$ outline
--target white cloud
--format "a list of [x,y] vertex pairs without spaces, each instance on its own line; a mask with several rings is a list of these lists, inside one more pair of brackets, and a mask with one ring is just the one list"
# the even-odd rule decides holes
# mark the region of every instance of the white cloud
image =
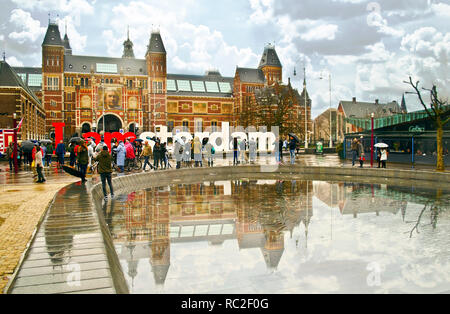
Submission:
[[440,16],[448,18],[450,17],[450,5],[442,3],[435,3],[431,5],[431,10],[438,16]]
[[[173,69],[177,72],[189,71],[191,73],[202,74],[209,68],[219,68],[224,76],[224,70],[228,71],[225,75],[234,75],[235,65],[246,66],[255,66],[259,60],[259,56],[252,52],[251,48],[239,48],[226,42],[222,33],[207,26],[200,24],[196,25],[186,21],[185,10],[181,7],[175,11],[167,11],[164,4],[151,5],[143,2],[134,1],[126,5],[120,4],[112,8],[113,16],[110,20],[111,28],[103,32],[103,36],[107,45],[107,51],[110,56],[118,56],[124,50],[122,45],[126,35],[124,25],[130,24],[131,39],[134,44],[134,50],[136,58],[144,58],[152,27],[159,26],[160,30],[168,56],[168,67]],[[134,34],[140,34],[139,38]]]
[[52,12],[57,12],[69,15],[73,17],[76,22],[76,25],[80,25],[80,19],[81,15],[94,15],[94,9],[93,4],[95,4],[95,1],[81,0],[12,0],[17,6],[31,11]]
[[320,25],[313,28],[304,34],[301,35],[301,38],[306,41],[325,40],[334,40],[336,36],[336,34],[338,30],[338,26],[333,24],[323,24],[325,25]]
[[273,16],[273,8],[274,0],[249,0],[251,8],[253,9],[253,13],[250,16],[250,22],[259,25],[268,23],[272,20]]
[[17,67],[22,67],[24,66],[22,62],[18,60],[17,59],[16,57],[12,56],[7,58],[6,57],[6,61],[10,66]]
[[45,28],[41,26],[40,21],[33,19],[30,13],[20,9],[14,9],[11,13],[10,20],[16,27],[20,29],[19,31],[14,31],[9,34],[9,38],[15,40],[19,43],[22,44],[26,42],[34,42],[41,38],[45,32]]

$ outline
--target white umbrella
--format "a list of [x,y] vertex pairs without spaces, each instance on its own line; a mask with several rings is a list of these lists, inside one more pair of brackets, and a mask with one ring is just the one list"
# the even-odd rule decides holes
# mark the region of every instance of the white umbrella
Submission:
[[184,146],[185,144],[181,137],[177,135],[176,137],[175,135],[174,141],[179,143],[180,145]]
[[380,148],[387,148],[390,146],[385,143],[378,143],[374,145],[375,147]]

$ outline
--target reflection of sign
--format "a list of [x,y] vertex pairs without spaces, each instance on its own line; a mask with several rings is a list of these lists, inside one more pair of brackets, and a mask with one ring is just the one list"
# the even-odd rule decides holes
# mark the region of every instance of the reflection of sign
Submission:
[[90,96],[89,96],[86,95],[81,98],[81,108],[90,108],[91,106],[91,100]]
[[110,88],[99,89],[98,97],[99,95],[98,109],[111,110],[121,110],[122,108],[122,93],[121,88],[116,88],[108,87]]
[[137,109],[138,104],[137,99],[136,97],[130,97],[128,103],[129,110],[130,109]]
[[425,132],[425,128],[424,127],[416,126],[412,126],[409,128],[409,132],[416,133]]

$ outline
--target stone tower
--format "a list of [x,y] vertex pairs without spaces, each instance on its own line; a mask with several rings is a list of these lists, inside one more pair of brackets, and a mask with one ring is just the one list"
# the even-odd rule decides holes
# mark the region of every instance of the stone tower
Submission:
[[64,80],[64,57],[66,50],[65,46],[60,34],[58,26],[56,23],[49,22],[48,28],[42,44],[42,103],[46,111],[46,131],[51,130],[53,122],[65,121],[64,112],[64,90],[63,86]]
[[153,31],[151,35],[146,54],[147,71],[149,83],[148,85],[149,89],[149,110],[150,114],[149,121],[149,125],[150,131],[155,131],[155,126],[162,125],[167,125],[166,95],[167,65],[166,51],[159,31]]
[[128,28],[127,35],[127,40],[123,43],[124,49],[123,53],[122,58],[134,59],[135,57],[133,49],[133,44],[129,36],[129,30]]
[[265,47],[258,69],[262,70],[264,74],[266,81],[267,85],[271,85],[276,82],[282,82],[282,66],[275,49],[275,45],[269,44]]

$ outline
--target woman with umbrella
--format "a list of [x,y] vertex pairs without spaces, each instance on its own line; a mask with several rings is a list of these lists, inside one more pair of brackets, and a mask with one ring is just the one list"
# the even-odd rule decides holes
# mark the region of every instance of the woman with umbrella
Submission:
[[380,161],[382,165],[382,168],[386,168],[386,163],[388,155],[388,150],[387,152],[388,145],[384,143],[379,143],[374,146],[377,148],[378,148],[377,153],[378,168],[380,168]]

